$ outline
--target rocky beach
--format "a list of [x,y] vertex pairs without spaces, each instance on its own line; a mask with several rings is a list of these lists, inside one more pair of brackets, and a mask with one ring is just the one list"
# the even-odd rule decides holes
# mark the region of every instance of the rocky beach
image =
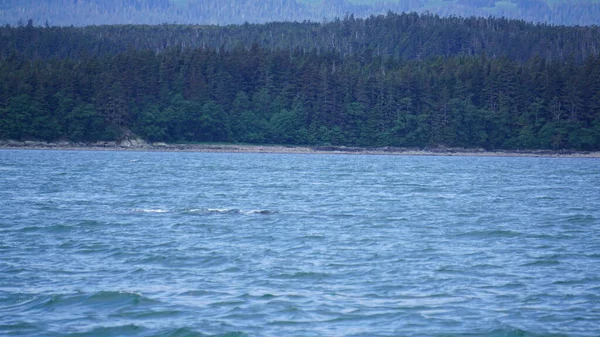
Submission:
[[140,139],[128,139],[121,141],[109,141],[89,143],[83,143],[64,141],[55,142],[0,140],[0,149],[54,150],[91,151],[134,151],[183,152],[213,152],[236,153],[283,153],[306,154],[351,154],[374,155],[400,155],[423,156],[495,156],[518,157],[556,157],[579,158],[600,158],[600,152],[567,150],[487,150],[480,148],[471,149],[467,148],[442,147],[420,148],[385,147],[313,146],[277,145],[220,144],[185,144],[156,142],[150,143]]

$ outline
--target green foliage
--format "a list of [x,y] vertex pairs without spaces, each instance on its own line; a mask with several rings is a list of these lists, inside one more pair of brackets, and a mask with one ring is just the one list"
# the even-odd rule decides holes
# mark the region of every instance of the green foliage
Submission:
[[[390,14],[367,20],[350,19],[323,26],[311,24],[287,24],[251,27],[241,36],[238,27],[212,28],[226,41],[238,39],[239,48],[215,47],[198,48],[168,47],[152,49],[139,45],[129,49],[88,53],[89,31],[102,32],[113,41],[128,40],[128,33],[115,33],[118,27],[54,30],[47,28],[24,27],[2,28],[0,51],[0,138],[83,141],[116,140],[131,131],[150,141],[183,142],[227,142],[364,146],[399,146],[412,147],[445,146],[520,149],[563,149],[600,150],[600,57],[591,47],[600,45],[597,28],[575,28],[532,26],[507,20],[478,19],[453,21],[426,16]],[[176,41],[187,36],[190,27],[164,25],[160,27],[132,27],[133,31],[148,30],[157,36],[137,39],[153,47],[168,35]],[[245,39],[267,27],[274,36],[287,36],[286,44],[276,46],[265,43],[244,47]],[[477,37],[487,50],[505,50],[509,52],[492,56],[460,41],[473,40],[469,25],[476,27]],[[531,47],[539,43],[552,46],[542,56],[532,47],[510,53],[520,42]],[[28,48],[13,48],[29,34],[38,37]],[[422,52],[419,57],[404,57],[412,47]],[[518,39],[498,39],[521,31],[527,33]],[[400,50],[398,40],[409,40]],[[311,39],[291,40],[305,34]],[[552,44],[556,39],[566,43],[559,46]],[[328,41],[334,48],[327,47],[319,41]],[[567,36],[573,37],[570,45],[563,38]],[[71,49],[59,52],[54,46]],[[349,38],[358,34],[361,42]],[[493,32],[487,30],[487,25],[495,26]],[[388,29],[394,23],[401,29]]]
[[70,112],[66,115],[65,120],[67,126],[66,135],[68,138],[74,141],[103,140],[110,140],[111,135],[103,119],[92,104],[83,104],[77,106]]
[[295,110],[288,111],[284,109],[279,112],[272,115],[269,122],[270,130],[269,135],[272,142],[283,144],[299,144],[303,143],[301,131],[302,125]]
[[151,142],[167,141],[169,138],[167,132],[167,125],[168,119],[166,115],[160,111],[157,105],[151,105],[142,111],[139,115],[135,131],[147,140]]

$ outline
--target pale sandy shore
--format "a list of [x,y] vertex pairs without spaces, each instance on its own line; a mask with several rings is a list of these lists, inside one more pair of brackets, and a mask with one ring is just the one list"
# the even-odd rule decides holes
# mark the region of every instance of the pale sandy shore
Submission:
[[482,149],[454,148],[441,147],[420,149],[414,148],[385,147],[377,148],[332,146],[297,146],[263,145],[219,144],[180,144],[148,143],[137,140],[129,140],[121,142],[75,143],[69,142],[0,141],[0,149],[47,150],[94,151],[142,151],[165,152],[212,152],[235,153],[271,153],[294,154],[335,154],[380,155],[429,156],[468,156],[491,157],[543,157],[586,158],[600,158],[600,151],[593,152],[564,150],[555,151],[551,150],[496,150],[490,151]]

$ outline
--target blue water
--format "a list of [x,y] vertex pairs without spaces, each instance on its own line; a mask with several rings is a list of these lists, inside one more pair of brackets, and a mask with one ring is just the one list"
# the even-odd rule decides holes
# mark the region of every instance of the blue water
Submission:
[[503,336],[600,336],[600,159],[432,157],[389,156],[50,151],[1,151],[0,156],[0,336]]

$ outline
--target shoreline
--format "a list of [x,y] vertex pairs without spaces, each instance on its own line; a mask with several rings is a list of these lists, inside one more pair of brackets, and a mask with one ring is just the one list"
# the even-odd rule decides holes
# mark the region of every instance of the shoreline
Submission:
[[117,142],[78,143],[66,142],[10,141],[0,141],[0,150],[51,150],[74,151],[127,151],[150,152],[202,152],[225,153],[267,153],[290,154],[345,154],[368,155],[393,155],[416,156],[462,156],[485,157],[536,157],[559,158],[600,158],[600,151],[548,150],[493,150],[437,147],[420,149],[416,148],[384,147],[377,148],[359,147],[331,146],[260,145],[232,144],[183,144],[149,143],[136,139]]

